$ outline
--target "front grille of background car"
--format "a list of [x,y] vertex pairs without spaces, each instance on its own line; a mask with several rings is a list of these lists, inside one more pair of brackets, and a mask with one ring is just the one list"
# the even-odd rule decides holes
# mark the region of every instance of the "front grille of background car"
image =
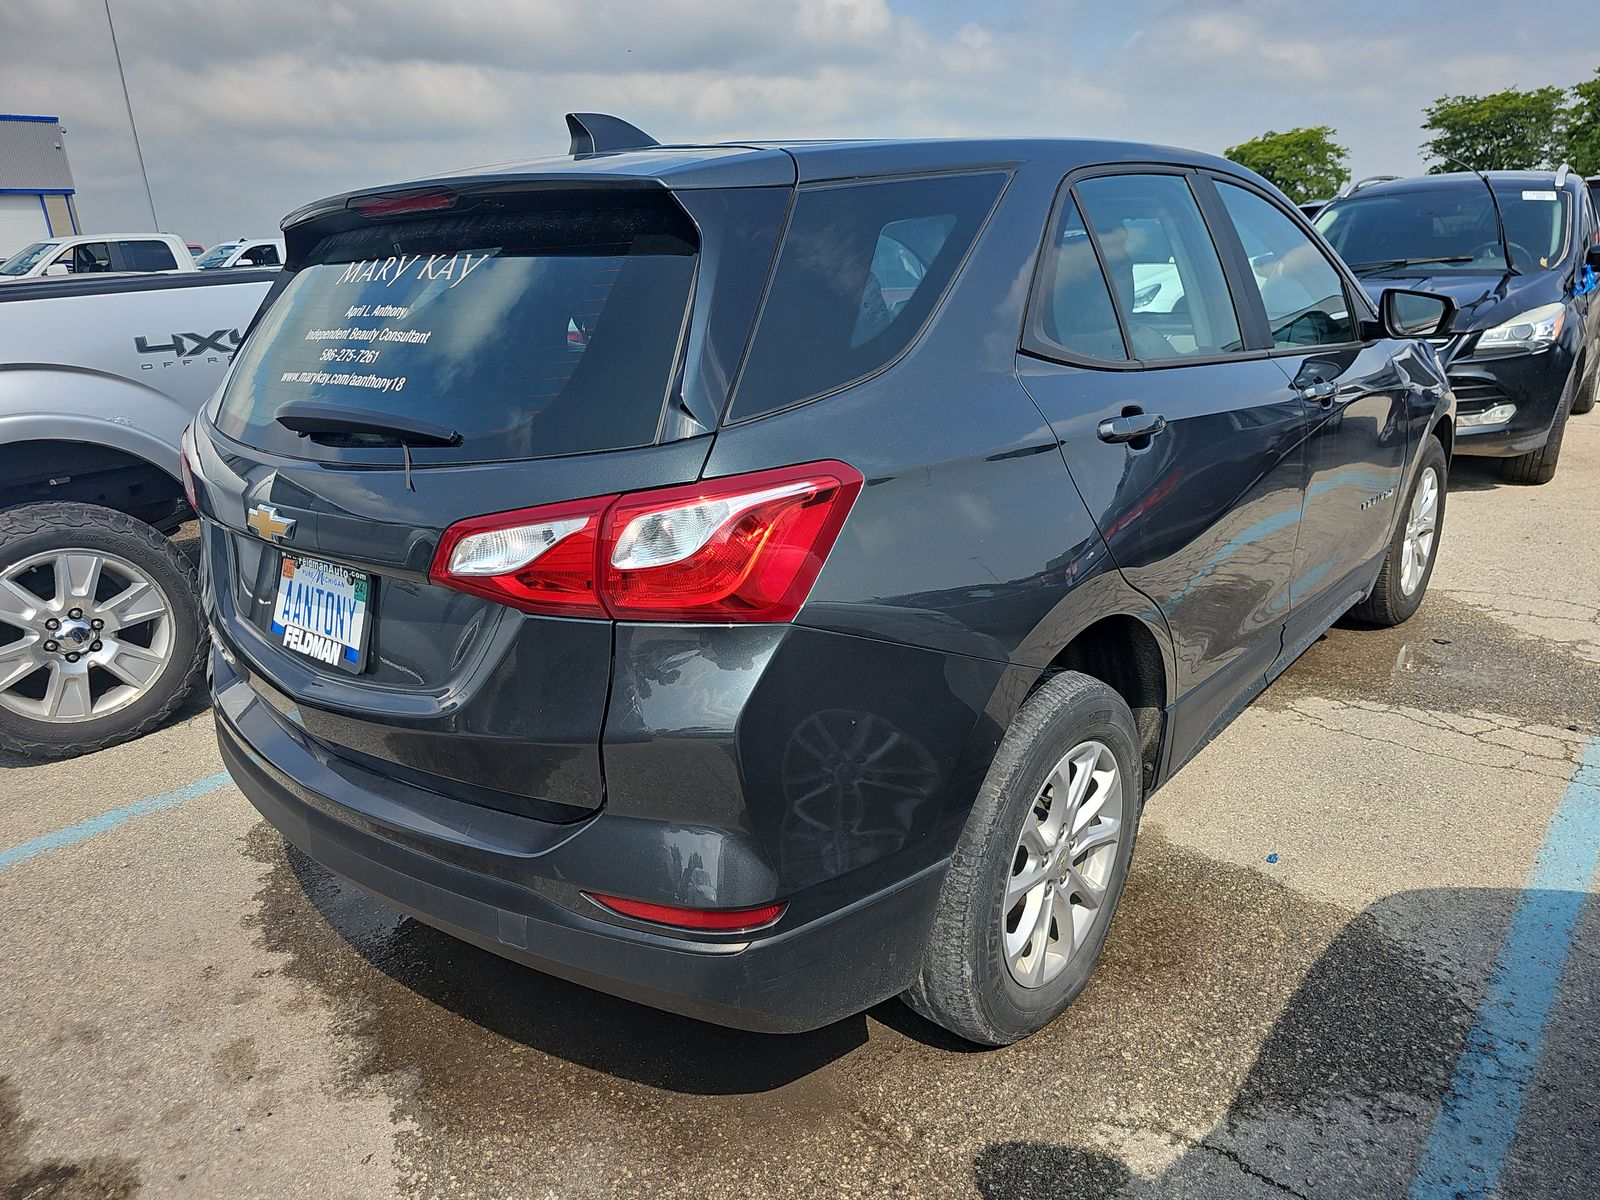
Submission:
[[1449,381],[1456,398],[1458,411],[1468,413],[1481,411],[1496,404],[1509,402],[1510,398],[1494,380],[1480,376],[1450,373]]

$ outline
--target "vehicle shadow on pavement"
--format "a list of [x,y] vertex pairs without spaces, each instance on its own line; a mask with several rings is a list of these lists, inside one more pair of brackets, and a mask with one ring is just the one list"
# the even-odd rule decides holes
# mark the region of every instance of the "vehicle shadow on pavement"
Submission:
[[[808,1075],[866,1042],[865,1017],[859,1016],[804,1035],[767,1035],[723,1028],[650,1008],[525,968],[387,908],[285,843],[284,850],[294,883],[335,933],[388,978],[478,1027],[551,1056],[648,1087],[707,1095],[750,1094],[771,1091]],[[298,937],[293,948],[304,962],[313,944],[334,955],[341,947]],[[370,1013],[374,1024],[388,1019],[383,997],[372,996]],[[449,1053],[449,1046],[434,1045],[433,1053]]]
[[[1311,898],[1256,869],[1213,860],[1165,840],[1156,823],[1148,826],[1099,971],[1079,1001],[1048,1028],[1017,1047],[975,1052],[894,1002],[806,1036],[745,1034],[679,1018],[537,974],[403,916],[326,872],[261,823],[245,838],[244,853],[267,868],[249,928],[332,1022],[354,1088],[381,1087],[394,1096],[398,1159],[438,1176],[485,1170],[487,1194],[533,1194],[612,1179],[605,1164],[625,1160],[634,1194],[758,1195],[833,1196],[849,1192],[1006,1200],[1107,1200],[1126,1197],[1404,1196],[1521,891],[1453,888],[1399,892],[1356,914]],[[1529,1091],[1501,1194],[1538,1199],[1585,1195],[1578,1183],[1600,1175],[1600,1042],[1592,1028],[1600,986],[1600,906],[1589,902],[1547,1030],[1539,1077]]]
[[1489,491],[1524,486],[1508,483],[1502,474],[1504,459],[1462,455],[1453,458],[1450,463],[1448,486],[1449,492],[1473,491]]
[[[1405,1197],[1466,1038],[1501,931],[1524,891],[1439,889],[1392,895],[1353,918],[1307,974],[1276,1021],[1223,1118],[1207,1131],[1150,1128],[1172,1151],[1136,1165],[1106,1146],[999,1140],[984,1147],[972,1162],[973,1180],[983,1200],[1120,1200],[1125,1197]],[[1600,991],[1600,906],[1591,894],[1542,1041],[1498,1188],[1468,1194],[1516,1196],[1525,1200],[1572,1200],[1590,1194],[1600,1163],[1600,1041],[1593,1022]],[[1113,1120],[1099,1132],[1106,1141],[1126,1132]],[[1428,946],[1435,961],[1426,960],[1412,946]]]

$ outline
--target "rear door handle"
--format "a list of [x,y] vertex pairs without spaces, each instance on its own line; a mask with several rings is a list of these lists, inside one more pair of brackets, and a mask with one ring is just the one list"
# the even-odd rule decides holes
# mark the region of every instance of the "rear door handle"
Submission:
[[1318,380],[1300,389],[1300,394],[1305,400],[1318,403],[1325,407],[1331,406],[1335,397],[1337,389],[1333,383],[1323,380]]
[[1126,443],[1153,436],[1164,431],[1168,423],[1164,415],[1138,413],[1104,419],[1099,423],[1097,431],[1100,440],[1112,444]]

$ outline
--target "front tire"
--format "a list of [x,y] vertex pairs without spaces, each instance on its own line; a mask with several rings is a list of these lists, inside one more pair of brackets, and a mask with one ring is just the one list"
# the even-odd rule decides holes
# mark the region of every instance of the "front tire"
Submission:
[[1555,474],[1563,442],[1569,412],[1574,410],[1574,393],[1578,382],[1575,369],[1565,385],[1558,401],[1556,414],[1545,444],[1536,450],[1504,461],[1503,476],[1508,482],[1527,485],[1539,485],[1549,482]]
[[1371,594],[1352,609],[1351,615],[1361,622],[1374,627],[1394,627],[1409,619],[1420,607],[1430,580],[1443,527],[1448,480],[1448,464],[1442,445],[1435,436],[1427,436],[1412,485],[1398,511],[1396,526],[1379,576]]
[[1140,743],[1132,715],[1123,698],[1100,680],[1068,671],[1049,680],[1024,704],[1006,734],[982,786],[952,860],[918,978],[903,998],[916,1012],[973,1043],[994,1046],[1010,1044],[1044,1027],[1069,1005],[1086,985],[1098,960],[1128,872],[1143,797]]
[[63,502],[26,505],[0,513],[0,749],[35,758],[61,760],[135,738],[158,727],[183,703],[202,673],[208,640],[202,634],[195,570],[171,543],[146,524],[115,510],[88,504]]

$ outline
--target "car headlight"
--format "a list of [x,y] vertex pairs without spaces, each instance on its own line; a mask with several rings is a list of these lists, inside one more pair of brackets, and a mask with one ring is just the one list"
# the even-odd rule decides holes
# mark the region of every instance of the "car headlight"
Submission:
[[1564,304],[1552,303],[1529,310],[1483,333],[1477,343],[1476,352],[1537,351],[1546,349],[1554,343],[1560,334],[1566,310]]

